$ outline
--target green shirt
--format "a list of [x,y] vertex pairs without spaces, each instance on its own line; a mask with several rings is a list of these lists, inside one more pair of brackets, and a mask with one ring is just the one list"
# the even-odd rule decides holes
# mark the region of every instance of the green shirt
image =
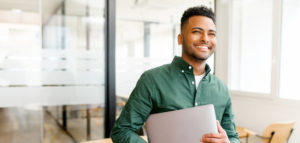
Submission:
[[186,62],[180,57],[174,57],[174,58],[171,64],[167,64],[144,72],[138,81],[136,86],[131,95],[120,116],[115,123],[113,128],[111,137],[114,143],[142,143],[146,142],[135,133],[135,132],[142,127],[147,118],[151,114],[176,110],[197,106],[209,104],[213,104],[215,108],[216,118],[220,121],[221,125],[226,132],[231,142],[239,143],[238,135],[235,129],[235,125],[233,117],[231,100],[226,86],[217,78],[213,75],[208,73],[211,71],[208,65],[206,65],[205,70],[206,73],[196,89],[193,71],[193,67]]

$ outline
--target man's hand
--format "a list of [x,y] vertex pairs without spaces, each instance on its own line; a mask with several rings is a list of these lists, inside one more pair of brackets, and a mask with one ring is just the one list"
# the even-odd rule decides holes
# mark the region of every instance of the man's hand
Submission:
[[230,143],[230,142],[227,136],[226,132],[221,126],[218,120],[217,119],[217,124],[218,132],[220,133],[211,133],[203,135],[203,136],[201,140],[202,143]]

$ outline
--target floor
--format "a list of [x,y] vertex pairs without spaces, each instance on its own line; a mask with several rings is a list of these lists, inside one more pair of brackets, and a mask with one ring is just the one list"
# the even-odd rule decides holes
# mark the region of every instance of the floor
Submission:
[[90,106],[91,112],[91,118],[90,122],[91,126],[90,132],[90,136],[87,136],[87,127],[86,112],[87,106],[81,105],[79,106],[70,106],[67,108],[68,112],[67,127],[67,131],[63,130],[60,124],[62,123],[60,111],[61,111],[60,107],[51,107],[47,109],[43,108],[27,109],[23,107],[17,108],[0,108],[0,143],[62,143],[75,143],[90,140],[95,140],[103,138],[103,110],[96,106],[92,108]]
[[17,108],[1,108],[0,111],[0,142],[3,143],[20,143],[26,141],[34,143],[37,142],[41,142],[41,135],[42,137],[41,131],[42,129],[40,125],[41,125],[42,114],[38,111],[32,111],[28,112],[28,111]]

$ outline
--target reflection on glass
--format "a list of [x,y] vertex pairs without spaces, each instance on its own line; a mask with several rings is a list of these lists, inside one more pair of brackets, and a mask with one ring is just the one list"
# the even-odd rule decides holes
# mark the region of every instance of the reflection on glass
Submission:
[[[116,81],[117,107],[117,117],[135,85],[138,79],[143,72],[151,68],[170,63],[175,55],[181,56],[181,48],[177,43],[177,36],[180,32],[180,19],[184,10],[190,7],[200,5],[205,5],[213,9],[214,9],[214,1],[212,0],[199,1],[167,0],[147,0],[143,1],[137,0],[138,1],[126,0],[117,0],[116,7],[117,7],[116,14]],[[213,58],[212,56],[208,62],[214,71],[213,64]]]

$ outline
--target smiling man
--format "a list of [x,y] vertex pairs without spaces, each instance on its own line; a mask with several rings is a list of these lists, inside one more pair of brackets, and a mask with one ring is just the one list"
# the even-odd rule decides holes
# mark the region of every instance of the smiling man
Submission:
[[212,55],[216,47],[216,35],[215,16],[211,9],[202,6],[200,7],[193,7],[186,10],[181,19],[181,32],[178,36],[178,44],[182,44],[182,57],[174,57],[171,64],[164,65],[147,71],[143,73],[138,82],[122,112],[115,124],[112,131],[112,140],[116,143],[142,143],[146,142],[135,133],[135,132],[142,127],[150,114],[165,112],[209,104],[213,104],[215,108],[218,128],[219,133],[210,133],[203,136],[199,142],[208,143],[240,143],[236,131],[233,117],[231,99],[229,95],[227,87],[216,77],[210,73],[210,67],[206,64],[206,60]]

